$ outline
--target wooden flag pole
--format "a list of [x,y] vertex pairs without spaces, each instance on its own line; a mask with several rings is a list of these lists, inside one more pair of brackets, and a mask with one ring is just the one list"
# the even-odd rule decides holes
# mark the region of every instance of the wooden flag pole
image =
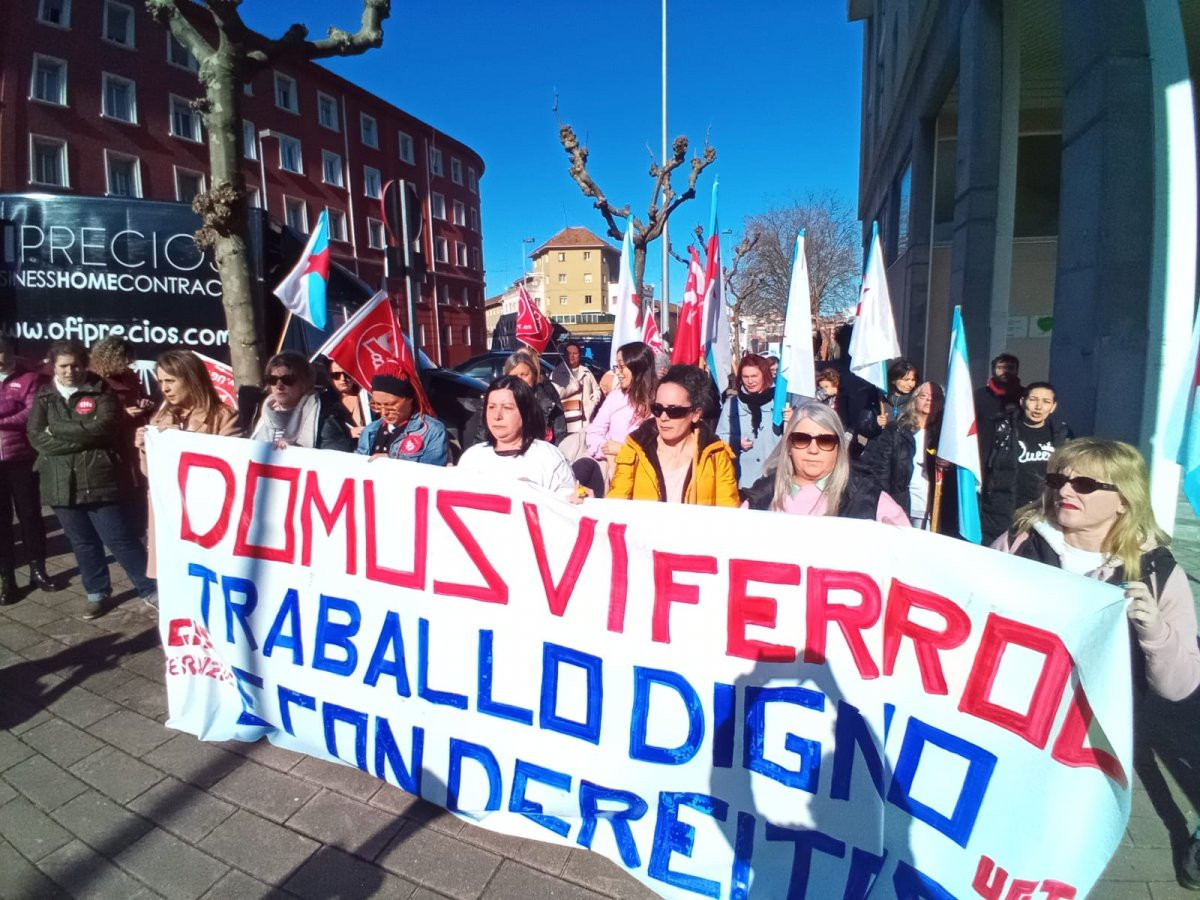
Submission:
[[934,461],[935,479],[934,492],[930,522],[930,530],[934,533],[938,533],[940,521],[940,509],[942,496],[943,480],[943,471],[941,467],[937,465],[936,457]]
[[281,352],[293,314],[290,308],[286,314],[284,323],[278,340],[275,347],[273,355],[277,355]]

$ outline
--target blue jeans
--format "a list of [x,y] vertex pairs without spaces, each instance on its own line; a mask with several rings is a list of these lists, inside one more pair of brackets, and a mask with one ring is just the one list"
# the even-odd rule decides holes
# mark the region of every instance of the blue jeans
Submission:
[[83,585],[92,601],[110,593],[112,588],[108,567],[105,560],[105,545],[111,551],[115,559],[123,568],[140,596],[147,597],[156,591],[156,582],[146,576],[147,556],[146,549],[135,529],[128,510],[120,503],[102,503],[65,507],[56,505],[53,509],[71,545],[78,564]]

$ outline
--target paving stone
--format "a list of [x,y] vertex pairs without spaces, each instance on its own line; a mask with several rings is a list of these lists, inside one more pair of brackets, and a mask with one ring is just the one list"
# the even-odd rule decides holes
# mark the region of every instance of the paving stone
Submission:
[[413,894],[417,885],[334,847],[323,847],[303,864],[282,887],[308,900],[324,900],[331,897],[368,897],[375,896],[405,900]]
[[126,809],[94,790],[88,790],[57,809],[50,815],[62,826],[97,851],[107,855],[111,855],[139,838],[153,827],[151,823]]
[[478,897],[499,865],[501,857],[456,840],[450,836],[428,828],[417,828],[410,825],[401,831],[376,862],[396,874],[455,898],[474,898]]
[[1125,848],[1112,859],[1103,874],[1103,880],[1109,882],[1140,882],[1174,880],[1174,868],[1170,849],[1138,847]]
[[41,627],[38,632],[43,635],[57,640],[74,647],[94,639],[104,634],[90,622],[82,618],[84,610],[82,602],[74,607],[63,607],[64,611],[69,613]]
[[1135,846],[1164,848],[1169,852],[1171,845],[1169,831],[1159,817],[1131,816],[1127,828],[1127,833],[1131,844]]
[[201,788],[208,788],[245,763],[245,758],[231,753],[215,743],[201,741],[189,734],[177,734],[145,756],[145,761],[163,771]]
[[366,801],[374,795],[384,783],[373,776],[353,766],[343,765],[312,757],[305,757],[290,770],[290,774],[297,775],[329,789],[356,799]]
[[264,738],[252,743],[240,742],[227,742],[223,746],[227,749],[263,765],[281,772],[288,772],[306,757],[301,754],[280,748],[270,743],[268,739]]
[[35,751],[11,733],[0,731],[0,772],[12,766],[33,755]]
[[56,612],[37,602],[26,601],[16,604],[6,611],[6,616],[12,620],[36,629],[40,626],[61,618],[61,614]]
[[155,720],[165,719],[167,711],[165,686],[161,681],[153,682],[138,675],[126,672],[132,676],[126,681],[105,694],[108,698],[141,714]]
[[21,739],[28,745],[60,765],[67,768],[102,748],[103,744],[97,739],[64,721],[53,718],[23,734]]
[[71,767],[71,771],[81,779],[118,802],[125,803],[133,799],[164,778],[163,773],[115,748],[106,747]]
[[160,829],[153,829],[114,858],[116,863],[164,896],[174,898],[198,898],[213,886],[229,869],[228,865],[213,858]]
[[409,900],[447,900],[447,895],[436,892],[426,887],[420,886]]
[[1103,881],[1098,883],[1088,895],[1087,900],[1150,900],[1150,895],[1148,885],[1144,883],[1116,882],[1107,882]]
[[110,700],[118,700],[112,694],[118,687],[132,680],[136,676],[118,667],[112,666],[97,669],[79,676],[79,684],[91,691]]
[[79,727],[84,729],[118,709],[118,705],[82,687],[74,686],[47,704],[47,708],[57,716]]
[[24,798],[16,797],[0,808],[0,834],[27,859],[35,861],[65,845],[72,839],[70,834]]
[[0,705],[0,722],[12,735],[21,736],[46,722],[52,721],[53,717],[49,712],[32,701],[15,696],[5,697],[4,705]]
[[[230,869],[210,891],[205,894],[202,900],[258,900],[262,898],[283,896],[282,892],[235,869]],[[336,893],[326,896],[337,897]]]
[[573,847],[562,877],[613,897],[631,898],[631,900],[654,900],[658,895],[643,885],[609,859],[593,852]]
[[325,844],[341,848],[367,860],[373,860],[405,824],[403,819],[371,807],[366,804],[330,791],[321,791],[286,821],[288,826]]
[[27,860],[7,841],[0,840],[0,897],[10,898],[38,898],[38,900],[57,900],[70,896]]
[[466,824],[458,836],[462,840],[467,841],[482,848],[519,862],[554,876],[561,874],[572,851],[572,847],[518,837],[489,830],[485,828]]
[[123,668],[137,673],[150,680],[159,681],[164,678],[165,657],[160,647],[151,650],[142,652],[122,660],[121,664]]
[[6,771],[3,776],[4,780],[43,810],[51,811],[86,791],[87,786],[41,755],[35,755]]
[[20,651],[24,648],[43,642],[46,638],[44,634],[18,622],[6,619],[0,621],[0,644],[14,651]]
[[19,653],[3,645],[0,645],[0,670],[13,666],[25,661],[25,658]]
[[0,780],[0,807],[18,795],[16,790],[4,781]]
[[67,645],[57,640],[49,638],[31,646],[23,648],[20,655],[27,660],[35,662],[49,661],[53,659],[64,651],[70,649]]
[[379,789],[370,797],[369,804],[397,815],[404,815],[415,805],[422,802],[420,798],[390,784],[382,783]]
[[161,723],[130,710],[122,709],[90,726],[87,730],[93,735],[139,758],[143,757],[151,751],[174,737],[174,732],[166,729]]
[[1147,886],[1151,897],[1155,900],[1194,900],[1196,893],[1183,887],[1173,880],[1169,882],[1149,882]]
[[511,860],[505,860],[487,886],[482,896],[486,900],[508,900],[515,897],[535,897],[547,900],[605,900],[604,896],[575,884],[564,882]]
[[74,896],[85,897],[130,897],[142,890],[142,886],[132,877],[119,869],[108,860],[78,840],[74,840],[40,860],[37,864],[49,877]]
[[220,860],[260,876],[269,883],[278,883],[303,863],[319,846],[315,841],[245,810],[240,810],[200,842],[200,848]]
[[404,813],[404,817],[408,820],[423,827],[427,827],[451,836],[458,836],[465,826],[465,822],[442,807],[424,800],[418,799],[415,803],[411,804]]
[[193,843],[198,842],[234,812],[236,808],[189,784],[170,778],[166,778],[128,804],[129,808],[145,816],[164,828]]
[[213,786],[210,792],[238,806],[243,807],[280,823],[284,822],[317,793],[318,787],[301,779],[274,770],[253,762],[247,761]]

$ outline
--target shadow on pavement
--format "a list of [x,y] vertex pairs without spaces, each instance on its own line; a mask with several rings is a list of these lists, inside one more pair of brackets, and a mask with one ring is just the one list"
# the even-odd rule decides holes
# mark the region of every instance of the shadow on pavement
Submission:
[[1181,809],[1164,775],[1164,769],[1181,789],[1191,809],[1200,809],[1200,691],[1182,702],[1170,702],[1152,694],[1135,704],[1136,721],[1135,744],[1135,767],[1156,813],[1168,831],[1177,874],[1183,848],[1187,844],[1195,825],[1188,822],[1189,810]]

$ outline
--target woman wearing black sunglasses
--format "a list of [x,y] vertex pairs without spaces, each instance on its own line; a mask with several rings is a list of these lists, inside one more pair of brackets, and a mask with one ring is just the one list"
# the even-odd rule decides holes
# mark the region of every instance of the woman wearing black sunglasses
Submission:
[[1135,660],[1135,682],[1169,700],[1185,700],[1200,684],[1200,652],[1196,643],[1197,623],[1192,594],[1185,574],[1167,548],[1170,539],[1158,526],[1151,506],[1148,473],[1139,451],[1127,443],[1084,437],[1067,442],[1050,457],[1041,498],[1019,511],[1015,526],[991,545],[997,549],[1099,580],[1122,585],[1129,603],[1128,615],[1143,657]]
[[318,449],[333,449],[349,452],[355,450],[355,443],[350,434],[350,419],[341,403],[315,391],[315,376],[311,365],[301,353],[289,350],[275,355],[266,364],[264,382],[268,392],[250,435],[251,439],[271,442],[279,449],[296,446]]
[[732,450],[702,420],[705,410],[715,406],[715,390],[711,378],[696,366],[672,365],[659,383],[649,410],[652,417],[640,425],[626,438],[617,455],[611,485],[606,496],[617,499],[633,499],[715,506],[738,506],[739,498]]
[[802,515],[824,515],[866,519],[908,527],[910,523],[907,514],[868,474],[852,470],[848,437],[838,414],[821,401],[805,400],[796,407],[779,445],[765,464],[765,474],[745,492],[745,505],[754,509],[773,510]]

